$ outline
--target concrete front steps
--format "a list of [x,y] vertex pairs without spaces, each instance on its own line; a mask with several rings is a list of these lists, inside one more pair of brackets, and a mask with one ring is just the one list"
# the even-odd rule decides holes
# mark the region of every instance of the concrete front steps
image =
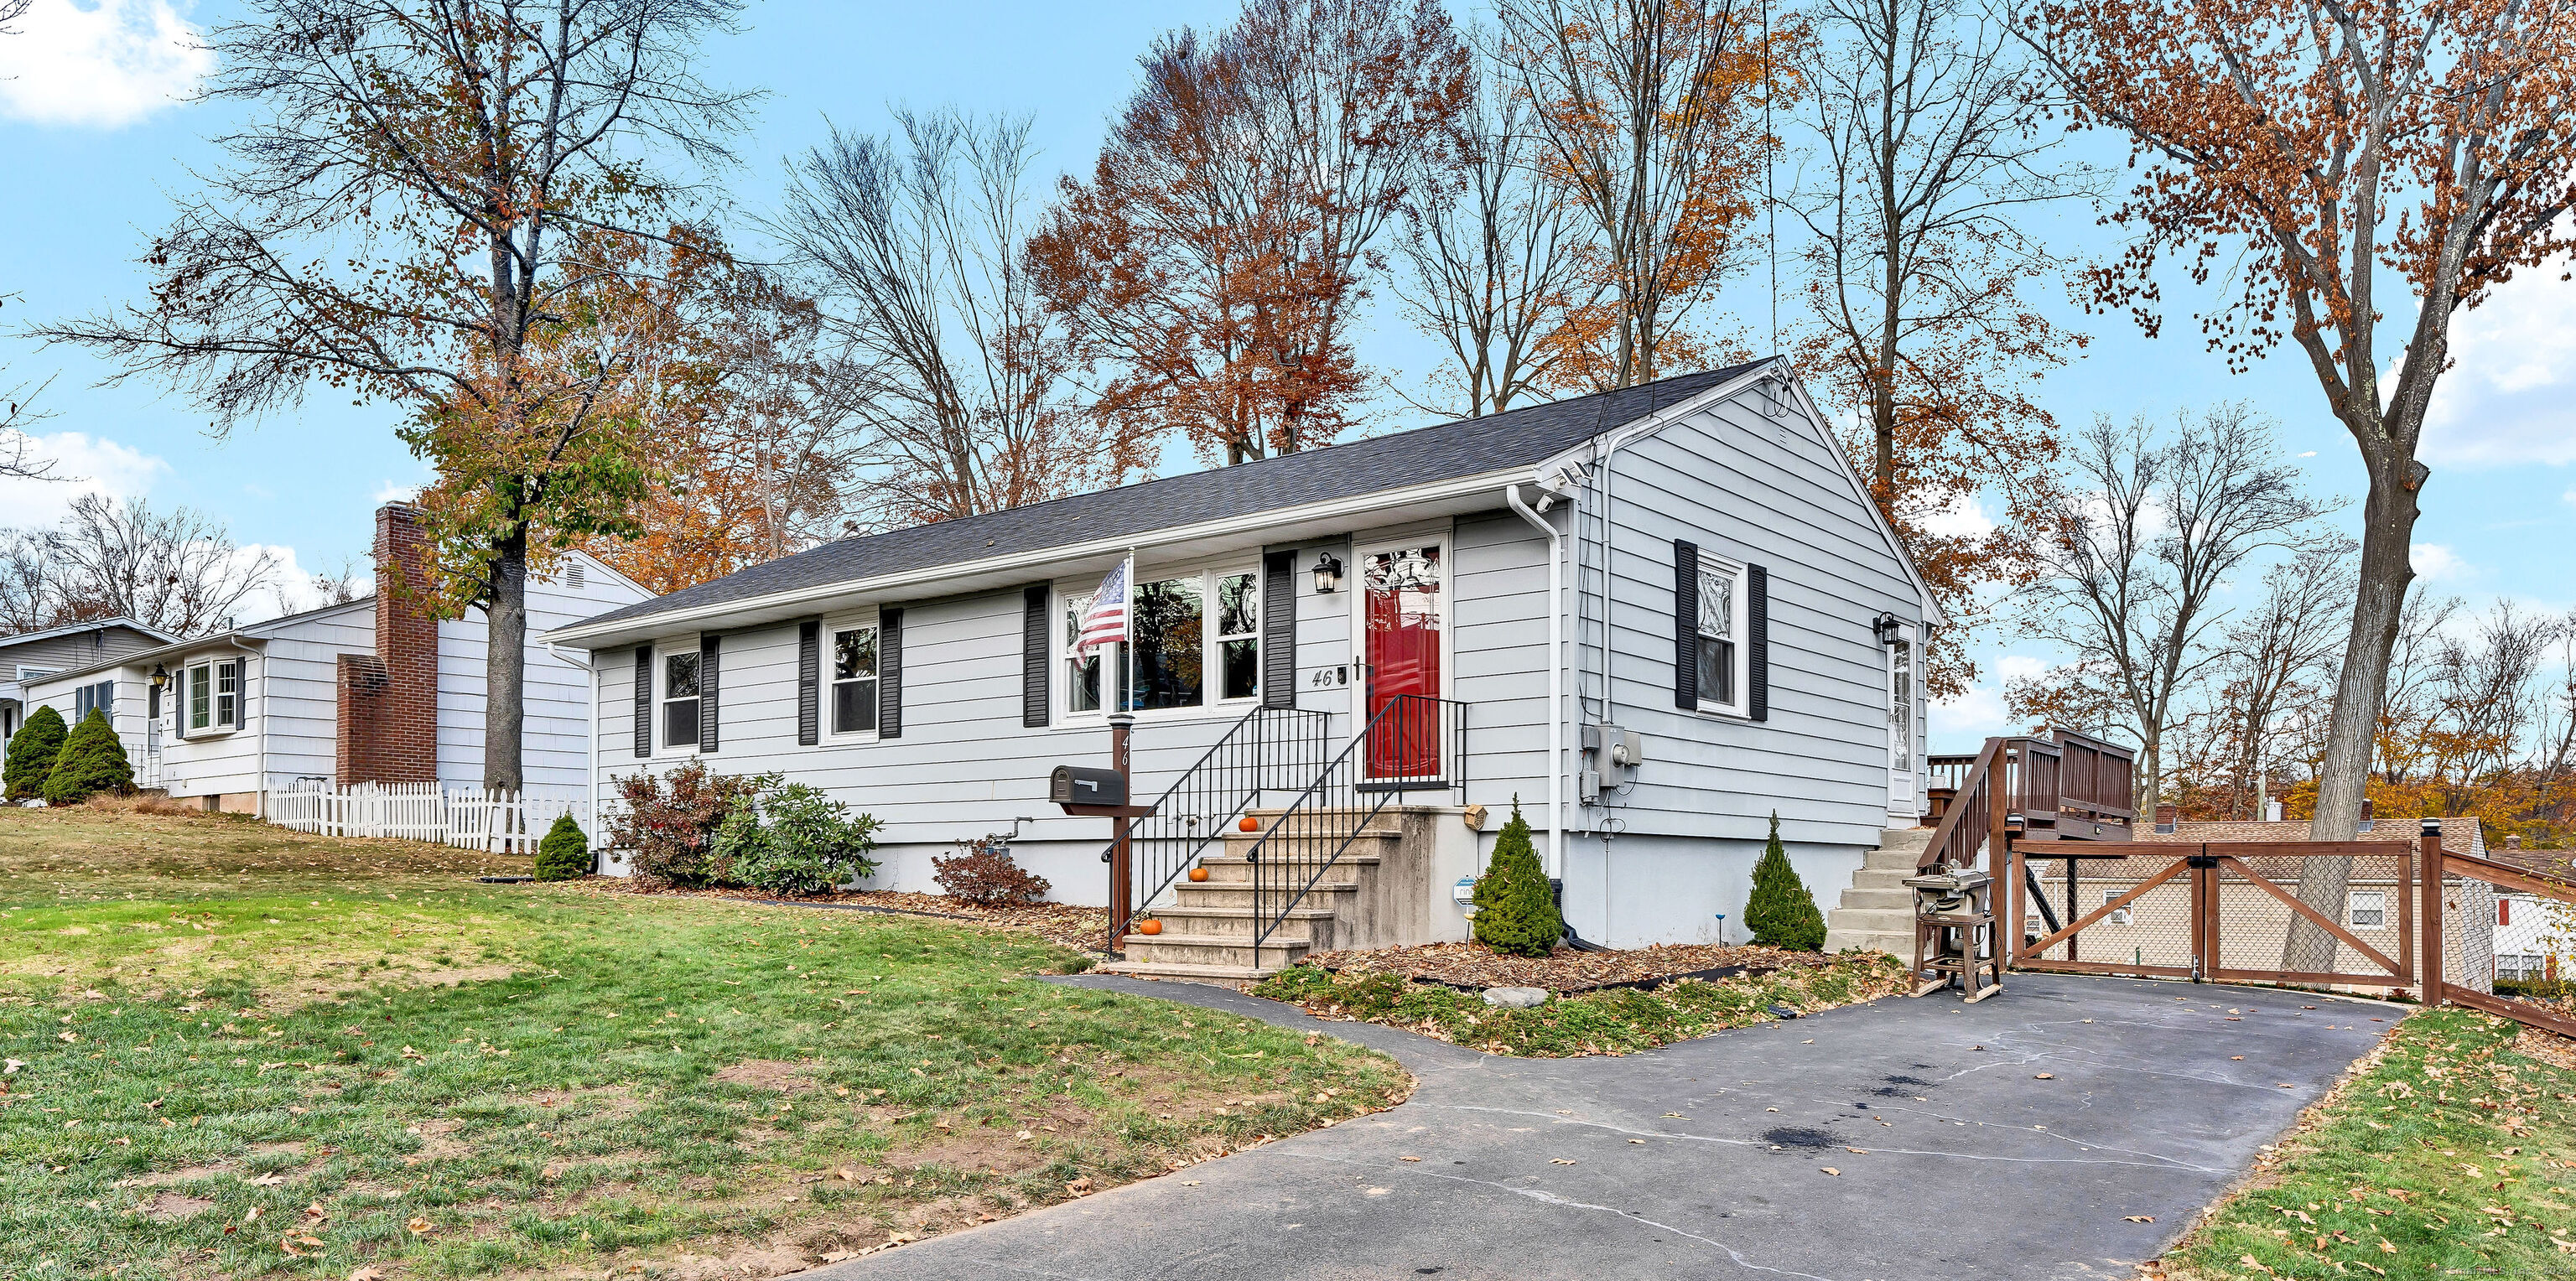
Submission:
[[1902,881],[1916,874],[1918,861],[1931,839],[1931,827],[1886,829],[1880,846],[1866,855],[1864,867],[1855,873],[1850,887],[1843,892],[1838,906],[1828,913],[1825,951],[1830,953],[1853,947],[1886,952],[1911,964],[1915,941],[1913,896]]
[[[1368,945],[1366,923],[1374,915],[1381,867],[1403,838],[1400,810],[1391,806],[1362,830],[1270,935],[1254,946],[1253,865],[1244,857],[1281,819],[1281,810],[1253,811],[1261,831],[1228,833],[1222,853],[1208,853],[1198,861],[1210,874],[1204,883],[1178,877],[1155,905],[1139,916],[1160,920],[1163,932],[1150,936],[1130,931],[1119,943],[1125,959],[1101,964],[1100,972],[1164,978],[1258,980],[1297,963],[1310,953]],[[1297,825],[1320,834],[1340,831],[1348,820],[1329,813],[1298,816]],[[1329,846],[1314,850],[1316,858],[1329,852]],[[1264,857],[1295,857],[1282,851]]]

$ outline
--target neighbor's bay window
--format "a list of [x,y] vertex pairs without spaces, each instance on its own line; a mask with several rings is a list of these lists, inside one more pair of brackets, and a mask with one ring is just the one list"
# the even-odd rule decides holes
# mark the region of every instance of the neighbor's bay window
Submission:
[[667,748],[696,746],[699,741],[699,687],[700,653],[692,651],[665,655],[663,660],[662,745]]
[[[1126,668],[1118,682],[1125,706],[1136,711],[1187,709],[1258,698],[1260,670],[1260,579],[1256,572],[1206,571],[1144,579],[1136,585],[1132,598]],[[1080,654],[1073,649],[1090,596],[1069,594],[1065,598],[1062,659],[1066,676],[1065,708],[1070,713],[1091,713],[1103,710],[1102,668],[1106,650]]]
[[244,692],[244,661],[240,659],[199,661],[184,667],[186,729],[191,732],[203,731],[218,732],[240,728]]
[[876,627],[869,626],[835,629],[833,636],[832,703],[832,734],[873,733],[877,727],[878,649]]

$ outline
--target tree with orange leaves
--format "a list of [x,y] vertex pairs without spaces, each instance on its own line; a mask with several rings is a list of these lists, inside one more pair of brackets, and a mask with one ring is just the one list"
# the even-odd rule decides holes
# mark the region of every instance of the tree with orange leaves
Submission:
[[[2137,239],[2089,275],[2094,305],[2128,310],[2151,336],[2161,328],[2158,265],[2178,259],[2201,284],[2219,272],[2234,277],[2234,298],[2201,318],[2208,344],[2239,369],[2286,337],[2307,359],[2329,408],[2353,438],[2369,478],[2353,625],[2340,670],[2313,832],[2322,841],[2353,838],[2410,571],[2409,545],[2428,471],[2416,457],[2424,415],[2451,356],[2451,319],[2517,271],[2565,261],[2576,246],[2566,219],[2576,167],[2576,20],[2564,0],[2467,0],[2463,3],[2336,0],[2053,0],[2038,7],[2028,31],[2072,99],[2080,122],[2128,134],[2141,177],[2111,219]],[[2414,308],[2393,370],[2377,341],[2384,283],[2400,283]],[[2320,930],[2305,931],[2308,952],[2331,948]]]
[[690,171],[721,164],[754,95],[709,88],[693,63],[702,39],[734,29],[738,0],[605,5],[576,0],[250,0],[208,37],[220,71],[204,97],[242,106],[250,118],[219,141],[227,164],[207,172],[143,260],[154,276],[147,306],[44,327],[45,338],[82,344],[186,390],[224,429],[295,403],[316,384],[398,407],[412,448],[442,469],[428,499],[447,581],[381,586],[480,604],[488,629],[483,783],[506,791],[522,787],[528,576],[560,540],[624,527],[649,484],[649,452],[625,448],[649,404],[634,397],[643,350],[665,332],[649,304],[655,275],[713,247],[667,233],[691,198]]
[[[2029,542],[2045,522],[2058,424],[2033,398],[2039,378],[2085,345],[2024,300],[2025,286],[2057,280],[2065,265],[2021,225],[2030,210],[2089,190],[2089,172],[2067,160],[2045,121],[2047,80],[2003,27],[1964,0],[1826,0],[1808,11],[1817,38],[1798,115],[1815,142],[1803,179],[1785,202],[1804,226],[1805,320],[1795,356],[1840,415],[1847,450],[1954,625],[1942,630],[1926,663],[1926,682],[1937,695],[1961,693],[1976,677],[1963,642],[2008,594],[1984,589],[2025,584],[2035,568]],[[1999,499],[2001,520],[1977,520],[1978,503]]]
[[1546,352],[1560,385],[1607,391],[1717,362],[1716,345],[1689,323],[1726,276],[1750,260],[1764,164],[1780,144],[1765,121],[1765,103],[1776,105],[1799,84],[1793,58],[1807,37],[1795,23],[1767,28],[1767,10],[1741,0],[1500,0],[1495,48],[1508,82],[1533,107],[1532,122],[1552,183],[1589,225],[1579,253],[1602,297],[1578,308],[1551,333]]
[[1430,162],[1456,145],[1457,120],[1468,99],[1468,57],[1437,0],[1253,0],[1233,25],[1209,38],[1186,29],[1158,41],[1143,60],[1144,81],[1117,121],[1088,182],[1067,177],[1057,206],[1031,244],[1041,290],[1072,330],[1080,356],[1103,375],[1093,406],[1099,415],[1184,434],[1207,460],[1235,463],[1327,444],[1351,424],[1366,380],[1352,346],[1352,328],[1376,263],[1371,246]]

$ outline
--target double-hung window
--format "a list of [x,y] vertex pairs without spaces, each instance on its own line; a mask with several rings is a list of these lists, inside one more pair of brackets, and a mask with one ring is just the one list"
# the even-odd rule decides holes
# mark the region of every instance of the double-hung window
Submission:
[[199,661],[184,667],[186,728],[191,732],[222,732],[240,728],[244,692],[244,668],[243,659]]
[[81,686],[76,689],[76,712],[74,723],[85,720],[93,710],[102,711],[112,720],[114,715],[114,682],[110,680]]
[[[1143,578],[1132,593],[1125,671],[1116,673],[1116,688],[1105,697],[1139,712],[1187,709],[1254,700],[1260,693],[1260,576],[1249,569],[1200,571]],[[1068,593],[1064,598],[1062,656],[1067,713],[1095,713],[1104,709],[1103,668],[1106,648],[1078,654],[1074,649],[1091,596]]]
[[662,746],[666,748],[694,748],[699,742],[699,678],[701,657],[697,650],[663,655],[663,685],[661,707]]
[[1702,553],[1698,570],[1697,597],[1697,695],[1703,710],[1743,713],[1745,647],[1742,642],[1745,632],[1743,577],[1741,568]]
[[873,625],[836,628],[832,633],[831,730],[833,734],[872,733],[877,729],[878,693],[878,660],[877,629]]
[[2348,898],[2348,918],[2350,926],[2358,928],[2384,928],[2386,909],[2386,896],[2384,891],[2352,891]]

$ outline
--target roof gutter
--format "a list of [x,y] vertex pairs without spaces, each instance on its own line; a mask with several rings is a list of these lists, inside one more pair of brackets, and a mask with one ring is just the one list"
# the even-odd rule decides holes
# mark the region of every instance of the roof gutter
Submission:
[[602,621],[578,623],[542,633],[541,641],[584,649],[624,643],[634,634],[657,634],[689,630],[692,625],[750,611],[813,605],[855,595],[897,593],[970,575],[1008,572],[1094,556],[1112,556],[1257,531],[1286,522],[1319,520],[1381,512],[1390,506],[1483,495],[1507,483],[1527,483],[1533,474],[1526,468],[1513,468],[1445,480],[1155,530],[1143,535],[1121,535],[779,592],[758,596]]

